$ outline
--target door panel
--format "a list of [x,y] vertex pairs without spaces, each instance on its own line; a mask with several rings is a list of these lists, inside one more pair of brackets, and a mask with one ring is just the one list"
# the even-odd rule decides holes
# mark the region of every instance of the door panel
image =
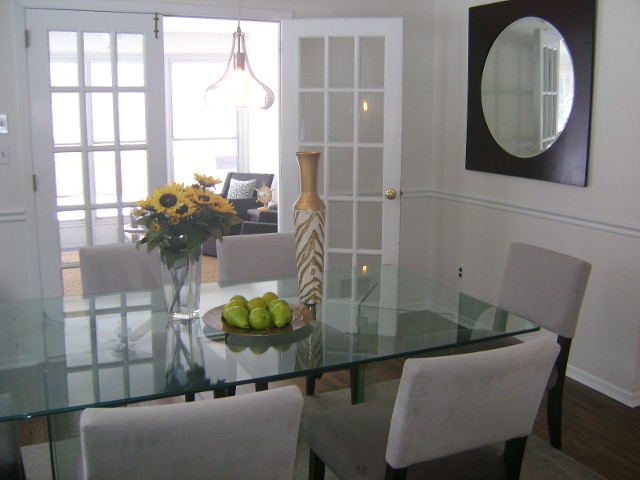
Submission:
[[300,190],[298,168],[294,151],[314,150],[322,152],[318,175],[318,190],[327,207],[325,250],[325,267],[329,269],[344,267],[359,267],[398,262],[400,201],[385,198],[384,191],[389,188],[400,191],[402,76],[402,19],[323,19],[287,20],[282,23],[282,84],[283,142],[280,177],[282,184],[280,191],[281,230],[293,231],[293,224],[290,212]]
[[[142,14],[28,9],[26,18],[31,41],[28,51],[29,86],[31,103],[34,171],[37,177],[36,205],[43,295],[48,296],[62,294],[61,269],[77,267],[77,262],[63,257],[64,252],[75,252],[80,246],[124,241],[124,225],[129,223],[129,212],[137,200],[145,197],[151,188],[166,183],[163,47],[161,38],[156,38],[154,15]],[[157,25],[161,30],[161,17]]]

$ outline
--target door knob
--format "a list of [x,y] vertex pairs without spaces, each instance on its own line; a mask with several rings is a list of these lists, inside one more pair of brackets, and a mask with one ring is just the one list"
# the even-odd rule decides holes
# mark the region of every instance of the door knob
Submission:
[[392,200],[396,198],[396,190],[392,188],[389,188],[385,190],[385,197],[388,199]]

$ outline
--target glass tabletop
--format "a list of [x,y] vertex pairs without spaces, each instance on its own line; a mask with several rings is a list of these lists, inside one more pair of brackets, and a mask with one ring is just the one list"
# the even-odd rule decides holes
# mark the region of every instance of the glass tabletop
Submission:
[[64,412],[94,406],[116,405],[255,382],[264,382],[361,365],[382,360],[450,349],[462,345],[530,332],[539,329],[533,323],[452,289],[395,266],[383,266],[366,270],[338,270],[325,272],[323,302],[315,306],[314,319],[301,327],[281,334],[259,336],[228,334],[204,322],[205,314],[225,304],[233,295],[240,294],[250,299],[271,290],[294,305],[299,304],[296,279],[292,277],[252,283],[209,283],[202,286],[200,317],[188,323],[169,322],[161,290],[127,292],[119,294],[53,298],[0,303],[0,327],[4,333],[0,342],[0,393],[11,393],[15,409],[0,413],[0,421]]

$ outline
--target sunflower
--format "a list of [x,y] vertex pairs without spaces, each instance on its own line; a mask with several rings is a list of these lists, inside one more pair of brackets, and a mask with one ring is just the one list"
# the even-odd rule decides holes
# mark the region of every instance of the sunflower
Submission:
[[214,211],[222,213],[228,213],[235,214],[237,213],[233,204],[218,194],[211,194],[211,201],[209,205],[209,208]]
[[179,219],[188,217],[196,213],[196,209],[197,205],[193,202],[192,198],[187,191],[183,193],[183,201],[176,205],[174,208],[167,212],[172,219],[176,218]]
[[[136,203],[137,205],[141,210],[137,210],[137,211],[148,210],[146,211],[150,211],[152,210],[151,201],[151,196],[148,196],[146,199],[137,201]],[[143,212],[139,214],[134,211],[135,216],[142,216]]]
[[152,208],[158,212],[163,213],[163,212],[171,215],[175,208],[185,203],[186,198],[183,185],[174,182],[170,185],[166,185],[163,187],[159,188],[154,192],[149,200],[149,203]]
[[191,188],[189,192],[189,197],[198,205],[209,205],[212,203],[212,199],[214,194],[205,188],[199,186]]
[[161,228],[160,224],[159,224],[156,222],[154,222],[151,227],[153,232],[159,232]]
[[221,179],[215,179],[211,176],[202,175],[195,173],[194,176],[195,179],[201,186],[206,187],[211,187],[216,185],[217,184],[221,183]]

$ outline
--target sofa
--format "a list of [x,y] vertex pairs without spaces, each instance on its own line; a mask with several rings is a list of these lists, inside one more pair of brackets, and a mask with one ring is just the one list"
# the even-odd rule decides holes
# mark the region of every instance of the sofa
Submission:
[[[257,201],[257,193],[256,189],[264,185],[271,187],[274,178],[274,174],[261,173],[229,172],[220,191],[220,195],[232,202],[236,210],[239,217],[244,221],[251,221],[248,209],[255,209],[261,206]],[[214,237],[211,237],[203,243],[203,254],[211,256],[216,256],[216,242]],[[242,224],[238,224],[231,227],[228,235],[237,235],[241,233],[242,229]],[[253,186],[246,183],[253,181]],[[242,197],[238,198],[239,191]]]

